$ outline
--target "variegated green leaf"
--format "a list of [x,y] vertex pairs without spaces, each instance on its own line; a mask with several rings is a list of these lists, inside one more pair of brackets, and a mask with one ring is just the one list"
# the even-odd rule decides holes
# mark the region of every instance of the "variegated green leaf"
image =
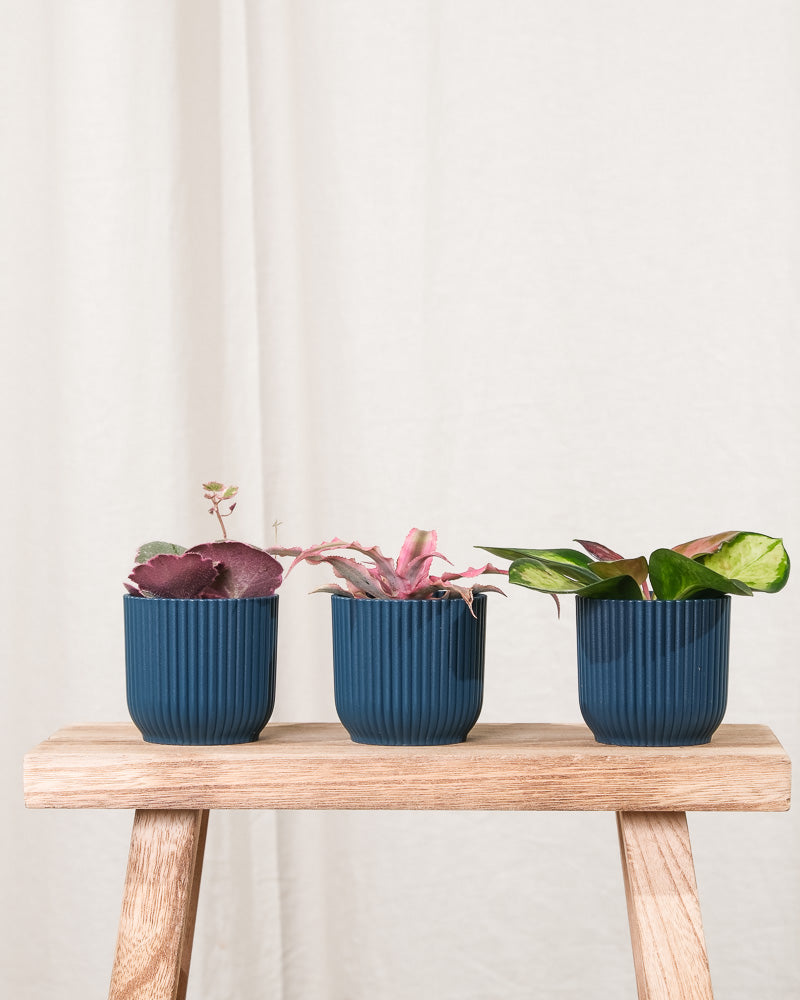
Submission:
[[520,558],[528,557],[542,559],[552,562],[564,563],[570,565],[586,567],[590,565],[592,561],[590,557],[580,551],[568,548],[550,549],[531,549],[507,547],[475,546],[497,556],[513,561]]
[[509,568],[509,582],[546,593],[576,593],[589,583],[597,582],[599,578],[589,570],[565,564],[561,564],[532,557],[526,556],[512,562]]
[[704,566],[724,576],[742,581],[754,590],[771,593],[781,590],[787,582],[790,569],[790,560],[781,539],[750,532],[740,532],[714,552],[698,559]]
[[730,579],[714,571],[710,568],[671,549],[657,549],[650,557],[650,578],[656,598],[667,600],[679,600],[687,598],[701,591],[710,590],[725,594],[752,595],[752,590],[748,585],[736,579]]
[[[584,585],[598,581],[599,576],[590,569],[591,561],[584,553],[570,549],[528,549],[492,548],[477,546],[505,558],[517,553],[522,554],[515,557],[515,561],[532,559],[536,565],[555,574],[554,579],[559,580],[563,577],[575,584]],[[573,592],[575,588],[552,590],[546,587],[534,587],[550,593],[564,593]]]

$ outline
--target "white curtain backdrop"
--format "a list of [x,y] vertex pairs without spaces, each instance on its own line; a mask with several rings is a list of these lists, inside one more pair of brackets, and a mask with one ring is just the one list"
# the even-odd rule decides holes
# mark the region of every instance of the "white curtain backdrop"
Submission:
[[[65,723],[125,719],[121,588],[138,544],[155,536],[189,544],[216,536],[198,488],[210,476],[241,486],[231,534],[255,542],[301,543],[342,536],[396,551],[409,527],[438,528],[441,548],[460,566],[478,562],[474,544],[555,545],[590,536],[632,555],[722,529],[741,528],[780,534],[800,557],[800,463],[796,388],[800,374],[800,8],[790,0],[609,0],[253,0],[0,0],[0,307],[5,534],[3,588],[0,994],[26,1000],[104,996],[110,974],[132,814],[24,810],[22,753]],[[199,1000],[512,1000],[635,997],[614,819],[610,814],[212,814],[189,994]],[[713,978],[719,1000],[790,1000],[799,996],[800,824],[792,813],[692,815],[690,822]],[[558,622],[547,598],[513,588],[490,603],[484,721],[579,721],[571,601]],[[778,596],[735,600],[728,722],[766,722],[800,761],[797,637],[799,579]],[[324,573],[300,567],[282,590],[276,721],[334,720],[327,597],[307,595]]]

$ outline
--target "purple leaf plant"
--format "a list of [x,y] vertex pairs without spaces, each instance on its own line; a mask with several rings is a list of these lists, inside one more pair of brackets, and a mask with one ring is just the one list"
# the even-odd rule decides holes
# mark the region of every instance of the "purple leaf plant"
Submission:
[[[493,585],[456,583],[486,574],[507,575],[507,571],[487,563],[479,568],[469,568],[461,572],[444,572],[439,576],[431,574],[433,559],[440,559],[451,565],[450,561],[437,550],[437,533],[411,528],[396,560],[384,555],[378,546],[367,547],[357,542],[347,543],[338,538],[307,548],[274,548],[269,551],[276,555],[295,557],[286,575],[301,561],[316,565],[327,563],[343,584],[330,584],[313,591],[337,594],[360,599],[439,599],[455,597],[463,599],[472,611],[473,594],[486,591],[503,592]],[[357,552],[369,559],[366,563],[341,554],[341,550]]]
[[204,497],[212,502],[208,512],[217,517],[223,532],[223,540],[199,544],[187,549],[171,543],[153,542],[141,546],[137,553],[136,564],[124,586],[131,595],[144,598],[209,599],[264,597],[273,595],[282,581],[282,566],[268,551],[242,542],[228,540],[223,518],[230,516],[236,504],[231,503],[226,513],[220,509],[220,504],[235,497],[239,488],[209,481],[203,485]]

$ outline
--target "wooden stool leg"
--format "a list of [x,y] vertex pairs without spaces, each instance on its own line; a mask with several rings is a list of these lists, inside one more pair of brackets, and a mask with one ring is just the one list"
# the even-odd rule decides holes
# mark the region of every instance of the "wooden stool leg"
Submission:
[[137,810],[135,814],[109,1000],[183,1000],[186,991],[208,815],[205,810]]
[[681,812],[667,813],[619,812],[617,819],[630,929],[639,1000],[713,1000],[712,990],[686,815]]
[[208,823],[208,810],[201,810],[200,815],[200,821],[192,877],[192,883],[188,909],[186,915],[182,945],[178,989],[176,995],[176,1000],[185,1000],[191,959],[194,933]]

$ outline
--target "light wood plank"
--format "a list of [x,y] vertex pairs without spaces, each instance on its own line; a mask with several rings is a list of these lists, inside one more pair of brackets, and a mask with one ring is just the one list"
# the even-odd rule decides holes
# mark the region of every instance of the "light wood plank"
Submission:
[[768,726],[723,725],[708,746],[688,748],[624,748],[599,745],[585,726],[536,724],[477,725],[464,744],[442,747],[372,747],[353,744],[339,724],[267,725],[259,742],[231,747],[170,747],[145,744],[131,723],[68,726],[32,750],[25,759],[25,799],[33,808],[262,809],[412,809],[675,811],[708,810],[784,811],[789,807],[791,776],[790,760]]
[[683,812],[619,813],[617,818],[631,938],[639,1000],[713,1000],[713,996],[686,816]]
[[207,813],[187,810],[165,811],[137,810],[134,820],[109,1000],[184,1000],[186,991],[207,819]]

